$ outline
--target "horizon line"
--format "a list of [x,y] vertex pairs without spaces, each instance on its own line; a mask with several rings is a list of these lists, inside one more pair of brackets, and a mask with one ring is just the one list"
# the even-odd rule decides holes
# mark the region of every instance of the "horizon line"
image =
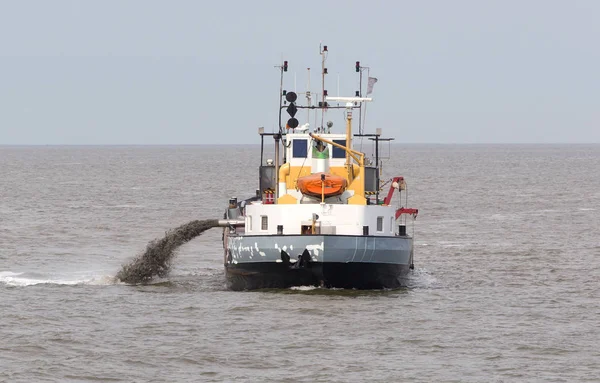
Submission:
[[[177,146],[260,146],[260,143],[189,143],[181,144],[177,143],[153,144],[126,143],[122,144],[116,143],[109,143],[89,144],[85,143],[67,144],[4,144],[0,143],[0,147],[87,147],[125,147],[138,146],[142,147]],[[390,145],[598,145],[600,142],[485,142],[481,143],[463,142],[394,142]]]

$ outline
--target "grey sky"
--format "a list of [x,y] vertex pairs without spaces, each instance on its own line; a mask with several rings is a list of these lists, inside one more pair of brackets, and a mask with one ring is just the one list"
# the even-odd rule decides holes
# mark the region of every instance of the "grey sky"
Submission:
[[0,144],[165,144],[258,143],[256,128],[276,129],[279,73],[272,67],[285,58],[290,64],[284,88],[293,89],[296,72],[298,92],[305,89],[307,67],[313,68],[312,91],[319,89],[317,74],[320,68],[319,41],[329,46],[327,86],[330,95],[335,95],[339,72],[341,93],[353,94],[358,84],[353,62],[360,60],[378,80],[368,112],[367,129],[381,128],[400,142],[461,143],[600,142],[600,1],[287,1],[34,1],[0,0]]

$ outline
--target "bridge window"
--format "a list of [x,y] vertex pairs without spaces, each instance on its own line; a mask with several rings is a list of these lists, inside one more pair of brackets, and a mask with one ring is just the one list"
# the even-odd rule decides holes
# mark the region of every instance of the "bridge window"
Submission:
[[307,157],[308,149],[308,140],[304,139],[296,139],[292,141],[293,158],[305,158]]
[[[332,158],[345,158],[346,156],[346,151],[343,149],[333,146],[332,151]],[[333,140],[334,143],[344,146],[346,145],[346,141],[344,140]]]
[[383,217],[381,216],[379,217],[377,217],[377,231],[379,232],[383,232]]

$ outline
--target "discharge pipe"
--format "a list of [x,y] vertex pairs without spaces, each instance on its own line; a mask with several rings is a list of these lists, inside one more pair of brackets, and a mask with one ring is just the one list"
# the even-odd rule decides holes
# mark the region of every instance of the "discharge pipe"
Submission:
[[245,226],[245,220],[233,219],[219,219],[221,220],[217,220],[218,227],[231,227],[229,226],[240,227]]

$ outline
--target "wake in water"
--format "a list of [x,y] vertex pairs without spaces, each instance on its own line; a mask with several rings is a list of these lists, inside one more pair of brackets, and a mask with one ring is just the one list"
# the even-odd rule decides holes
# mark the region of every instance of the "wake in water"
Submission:
[[154,276],[165,277],[169,272],[172,260],[175,255],[178,248],[201,234],[208,229],[218,226],[218,220],[195,220],[166,232],[165,237],[159,240],[157,239],[149,243],[144,253],[136,257],[133,261],[128,264],[123,266],[122,270],[117,273],[116,278],[125,283],[134,284],[144,283],[150,281]]
[[59,275],[34,272],[22,272],[0,271],[0,284],[4,284],[8,286],[16,286],[20,287],[36,285],[109,285],[114,283],[114,277],[107,275],[97,275],[91,272],[79,273],[62,273]]

